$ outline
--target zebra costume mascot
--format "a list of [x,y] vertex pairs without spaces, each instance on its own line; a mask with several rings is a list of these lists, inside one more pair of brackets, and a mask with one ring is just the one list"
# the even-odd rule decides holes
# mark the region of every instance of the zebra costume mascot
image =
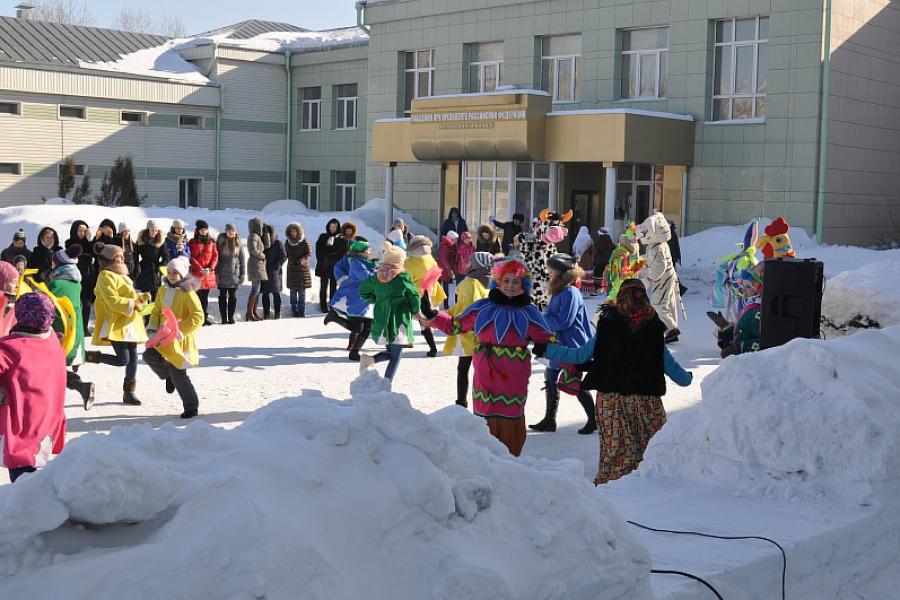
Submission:
[[680,334],[678,327],[678,309],[680,302],[678,279],[667,241],[671,238],[671,231],[667,220],[663,213],[656,211],[637,227],[638,241],[646,247],[645,267],[640,275],[650,284],[652,291],[650,298],[652,306],[667,329],[665,337],[667,343],[677,341]]

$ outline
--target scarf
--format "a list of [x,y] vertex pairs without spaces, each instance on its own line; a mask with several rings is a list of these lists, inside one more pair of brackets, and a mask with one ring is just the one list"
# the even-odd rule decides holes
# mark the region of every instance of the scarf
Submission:
[[115,273],[119,275],[127,277],[128,275],[128,270],[127,266],[124,262],[120,263],[116,262],[111,262],[103,261],[101,264],[101,270],[107,270]]
[[63,264],[52,270],[48,275],[50,281],[59,279],[71,281],[75,283],[82,283],[82,275],[76,264]]
[[178,235],[171,231],[167,234],[167,238],[177,245],[181,245],[182,246],[186,245],[186,241],[187,235],[185,234]]
[[396,263],[382,263],[378,268],[376,275],[379,281],[386,283],[398,276],[403,270],[403,265]]
[[631,279],[623,282],[616,299],[616,308],[619,314],[628,319],[630,330],[635,331],[646,322],[656,316],[656,312],[650,303],[643,285],[639,280]]

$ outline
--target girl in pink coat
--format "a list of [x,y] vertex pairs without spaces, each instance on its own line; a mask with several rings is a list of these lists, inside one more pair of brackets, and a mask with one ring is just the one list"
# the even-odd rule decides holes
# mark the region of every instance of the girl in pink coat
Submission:
[[65,440],[65,422],[64,407],[66,384],[66,358],[58,337],[52,330],[56,310],[48,297],[39,293],[29,293],[18,297],[14,307],[17,322],[10,335],[0,339],[0,447],[2,451],[2,465],[8,469],[10,480],[14,482],[22,474],[34,471],[45,464],[50,455],[61,453]]

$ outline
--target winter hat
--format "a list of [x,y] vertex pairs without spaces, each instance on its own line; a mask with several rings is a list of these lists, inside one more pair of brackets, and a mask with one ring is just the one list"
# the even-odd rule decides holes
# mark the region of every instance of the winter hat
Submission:
[[60,250],[53,254],[52,259],[53,263],[58,265],[71,264],[76,264],[83,251],[82,246],[78,244],[74,244],[66,249]]
[[407,254],[415,256],[424,256],[431,253],[432,246],[432,242],[428,237],[421,235],[417,235],[411,239],[407,246]]
[[370,248],[370,244],[366,241],[357,239],[350,243],[350,252],[358,254],[362,254],[366,252]]
[[148,230],[151,229],[160,229],[155,221],[151,219],[147,222],[146,226]]
[[120,234],[126,231],[130,231],[130,229],[126,222],[120,222],[119,225],[118,230]]
[[447,238],[454,242],[458,241],[459,235],[456,231],[450,230],[446,235]]
[[179,219],[174,219],[171,227],[173,231],[176,228],[180,228],[184,229],[184,223],[183,221]]
[[488,252],[479,251],[473,254],[470,260],[473,267],[489,270],[493,267],[494,259],[494,255]]
[[100,253],[101,258],[107,261],[113,261],[116,255],[122,255],[125,253],[121,247],[114,244],[105,244]]
[[383,250],[382,263],[398,265],[402,266],[406,262],[407,254],[403,249],[386,242]]
[[225,227],[225,231],[229,231],[229,230],[233,231],[237,231],[236,227],[234,224],[228,223]]
[[387,240],[395,244],[403,240],[403,234],[401,230],[394,229],[389,232],[387,236]]
[[169,261],[166,268],[171,268],[178,272],[183,278],[187,276],[190,270],[190,263],[186,256],[180,256],[176,258]]
[[5,261],[0,261],[0,292],[14,294],[17,287],[19,276],[17,269],[11,264]]
[[27,241],[26,235],[23,229],[19,228],[16,232],[13,237],[13,241],[19,241],[17,240]]
[[40,293],[29,293],[21,295],[16,301],[14,310],[17,322],[14,330],[29,333],[44,333],[50,330],[56,314],[53,304],[47,295]]
[[207,221],[206,221],[202,219],[198,219],[195,223],[195,229],[209,229],[209,225],[208,225]]
[[548,259],[547,264],[548,267],[560,272],[565,272],[573,269],[576,265],[575,259],[570,255],[563,253],[558,253],[553,255]]
[[610,234],[609,230],[605,227],[602,227],[597,231],[598,235],[608,235]]

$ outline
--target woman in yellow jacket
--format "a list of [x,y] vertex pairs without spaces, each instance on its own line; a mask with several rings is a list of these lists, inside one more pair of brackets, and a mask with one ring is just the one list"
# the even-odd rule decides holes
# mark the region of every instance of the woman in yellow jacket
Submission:
[[200,282],[189,274],[191,266],[187,257],[183,256],[170,261],[167,266],[167,273],[164,284],[159,290],[148,324],[148,330],[153,334],[164,325],[164,310],[170,309],[177,322],[177,333],[172,341],[147,349],[143,356],[145,362],[158,377],[165,380],[167,393],[172,393],[177,390],[183,403],[184,411],[180,416],[184,420],[198,415],[199,401],[196,391],[187,373],[187,368],[199,365],[199,353],[194,333],[203,325],[205,319],[203,309],[196,291],[200,286]]
[[92,344],[99,346],[112,346],[115,356],[94,351],[85,353],[86,362],[122,366],[126,368],[123,386],[123,403],[131,405],[141,405],[140,400],[136,397],[137,345],[148,341],[141,312],[150,299],[149,293],[137,293],[129,276],[122,247],[106,243],[99,255],[100,270],[94,291],[96,298],[95,305],[95,326]]
[[[488,297],[488,286],[495,256],[487,252],[476,252],[471,257],[469,270],[464,278],[458,285],[456,291],[456,301],[447,312],[454,318],[459,316],[472,304],[477,301]],[[472,363],[472,358],[476,342],[473,331],[448,335],[444,348],[444,355],[448,356],[455,355],[459,357],[457,369],[457,397],[456,404],[468,408],[469,374]]]
[[[406,250],[408,258],[405,262],[404,268],[410,275],[414,284],[419,292],[422,300],[421,313],[428,319],[434,318],[438,312],[431,307],[438,307],[448,297],[440,282],[441,269],[432,255],[432,241],[425,236],[418,235],[412,238],[408,244]],[[434,357],[438,354],[432,329],[423,325],[422,334],[429,346],[428,357]]]

